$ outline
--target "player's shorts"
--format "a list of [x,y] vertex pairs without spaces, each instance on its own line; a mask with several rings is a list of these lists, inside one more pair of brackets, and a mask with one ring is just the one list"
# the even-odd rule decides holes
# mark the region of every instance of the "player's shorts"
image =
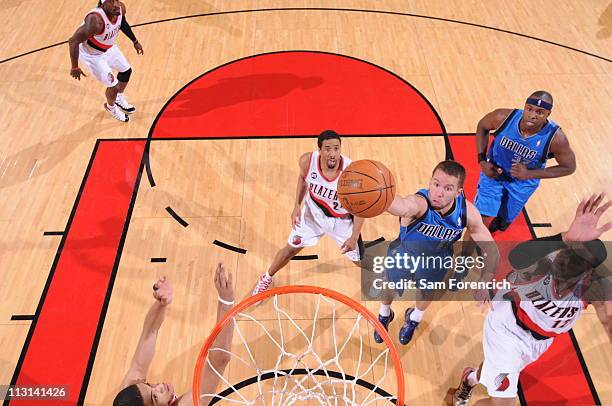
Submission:
[[[323,235],[327,235],[335,240],[338,246],[342,246],[347,239],[352,235],[353,225],[353,220],[350,218],[342,218],[328,217],[319,209],[312,209],[306,202],[302,208],[300,225],[296,226],[291,232],[288,239],[288,244],[293,247],[298,248],[298,247],[315,246]],[[358,245],[355,249],[344,254],[352,261],[360,261],[360,254]]]
[[513,181],[508,180],[492,179],[481,172],[477,189],[477,193],[474,204],[482,216],[499,217],[509,223],[513,221],[518,216],[529,199],[539,185],[539,182],[515,180]]
[[[403,241],[395,240],[389,246],[386,257],[397,258],[398,253],[403,259],[399,261],[394,261],[392,266],[385,268],[386,276],[386,280],[397,284],[395,290],[400,298],[404,291],[400,282],[404,280],[407,281],[411,280],[415,282],[417,289],[424,292],[430,292],[435,290],[432,284],[444,281],[449,269],[443,267],[445,256],[452,256],[452,251],[444,250],[437,252],[431,252],[425,255],[420,252],[412,250],[414,243],[413,241]],[[431,262],[426,264],[420,263],[422,265],[415,267],[411,266],[412,261],[408,258],[413,258],[416,260],[426,260]],[[407,260],[403,260],[405,253],[408,257]]]
[[509,301],[494,302],[494,310],[489,312],[485,319],[483,337],[484,362],[481,370],[480,381],[487,389],[489,396],[501,398],[513,398],[517,396],[518,381],[520,372],[528,365],[537,360],[549,347],[553,343],[553,338],[539,340],[533,337],[529,332],[518,326]]
[[79,43],[79,62],[83,64],[90,73],[99,81],[107,87],[114,87],[119,82],[113,71],[124,72],[130,69],[131,67],[127,60],[120,50],[117,45],[114,45],[105,52],[98,54],[92,54],[88,49],[89,47],[83,43]]

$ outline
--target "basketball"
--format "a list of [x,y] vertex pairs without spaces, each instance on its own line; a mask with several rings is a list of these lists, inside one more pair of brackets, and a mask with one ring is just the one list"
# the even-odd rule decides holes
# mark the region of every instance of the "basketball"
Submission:
[[382,163],[371,160],[360,160],[353,162],[344,170],[339,179],[337,192],[341,205],[352,214],[359,217],[368,218],[374,217],[379,215],[386,211],[391,204],[394,198],[396,188],[394,176]]

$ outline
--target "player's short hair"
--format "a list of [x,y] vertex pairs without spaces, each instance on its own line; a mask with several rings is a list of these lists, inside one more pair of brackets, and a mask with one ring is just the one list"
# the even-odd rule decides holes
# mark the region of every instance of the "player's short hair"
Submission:
[[331,130],[326,130],[322,132],[319,134],[317,141],[318,148],[321,148],[324,141],[330,139],[336,139],[340,142],[341,142],[341,138],[340,137],[335,131]]
[[599,240],[594,240],[586,242],[570,244],[570,248],[567,248],[560,250],[567,260],[563,261],[564,269],[559,270],[561,277],[570,278],[574,277],[598,267],[607,259],[607,250],[603,242]]
[[121,390],[115,397],[113,402],[113,406],[144,406],[144,401],[141,393],[137,385],[133,384]]
[[432,177],[436,170],[440,170],[449,176],[453,176],[458,178],[458,184],[461,189],[463,186],[466,175],[466,171],[464,167],[459,163],[453,160],[446,160],[437,164],[432,173]]

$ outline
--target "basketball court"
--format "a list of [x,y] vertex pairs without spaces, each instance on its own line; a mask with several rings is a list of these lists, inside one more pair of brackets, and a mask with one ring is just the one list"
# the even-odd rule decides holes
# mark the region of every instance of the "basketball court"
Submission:
[[[328,128],[341,134],[343,156],[381,161],[393,172],[401,196],[426,186],[434,165],[445,158],[453,158],[467,166],[466,195],[472,201],[478,177],[474,131],[480,117],[498,107],[521,108],[526,97],[535,90],[546,89],[556,98],[552,118],[565,130],[577,159],[577,171],[568,177],[544,180],[512,228],[495,238],[517,242],[566,230],[580,198],[602,190],[612,197],[610,164],[612,7],[601,0],[568,4],[491,1],[196,1],[126,1],[128,18],[146,53],[137,56],[128,39],[120,33],[118,43],[134,70],[126,93],[138,110],[126,124],[116,121],[104,111],[104,88],[91,77],[71,79],[67,40],[95,3],[64,0],[56,2],[4,0],[0,5],[4,46],[0,51],[1,99],[0,127],[5,141],[0,148],[0,266],[4,282],[0,287],[0,384],[68,384],[69,398],[44,404],[111,405],[131,360],[151,298],[151,284],[164,274],[171,280],[176,294],[160,333],[148,382],[171,382],[180,394],[191,388],[198,353],[214,325],[217,298],[212,279],[216,263],[221,260],[234,275],[237,300],[245,299],[288,236],[300,154],[316,149],[316,135]],[[405,347],[396,342],[400,321],[392,323],[389,334],[402,360],[406,405],[443,405],[465,366],[481,362],[483,313],[473,302],[433,303],[413,341]],[[550,351],[522,374],[518,405],[612,404],[612,347],[593,309],[589,308],[570,333],[558,338]],[[314,285],[334,290],[360,302],[360,271],[340,253],[332,239],[324,238],[318,246],[306,249],[275,277],[275,285]],[[322,311],[317,346],[331,358],[333,335],[346,335],[356,323],[356,312],[346,309],[334,318]],[[258,323],[238,317],[244,338],[269,365],[273,347]],[[364,222],[364,241],[391,240],[397,236],[397,219],[386,214]],[[342,354],[349,368],[374,362],[381,347],[364,331],[363,354],[354,342]],[[305,331],[313,326],[314,303],[287,294],[282,304],[295,312]],[[271,331],[277,328],[274,313],[261,308],[251,314]],[[226,374],[235,383],[254,377],[236,363]],[[376,365],[361,379],[374,384],[381,371]],[[297,330],[284,337],[294,345],[304,345]],[[393,307],[398,315],[411,303],[396,302]],[[397,380],[391,379],[383,390],[397,392]],[[379,302],[361,302],[376,315]],[[485,397],[484,387],[477,388],[472,401]],[[8,404],[40,404],[35,401],[4,401]],[[241,337],[235,334],[234,343],[241,349]]]

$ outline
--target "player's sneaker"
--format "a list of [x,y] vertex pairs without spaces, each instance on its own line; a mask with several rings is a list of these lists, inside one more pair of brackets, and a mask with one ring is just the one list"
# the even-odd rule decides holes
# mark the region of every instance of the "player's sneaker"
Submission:
[[122,93],[118,93],[115,101],[116,105],[120,108],[126,113],[131,114],[135,112],[136,108],[128,102],[124,94]]
[[418,327],[419,323],[410,319],[410,315],[414,310],[414,308],[408,308],[405,313],[405,321],[399,332],[399,340],[401,344],[406,345],[410,342],[417,327]]
[[272,281],[272,277],[268,276],[267,274],[263,274],[260,278],[257,284],[252,293],[252,295],[255,295],[262,292],[266,291],[271,287]]
[[[391,312],[389,316],[383,316],[379,314],[378,319],[386,330],[388,331],[388,326],[394,318],[394,313],[392,309]],[[381,343],[384,341],[378,332],[375,329],[374,334],[374,339],[376,343]]]
[[468,383],[468,375],[476,369],[470,367],[464,369],[462,374],[461,381],[459,386],[453,395],[453,406],[467,406],[472,393],[474,387]]
[[112,107],[107,105],[109,104],[105,103],[104,102],[104,106],[106,110],[107,111],[116,119],[123,122],[127,122],[129,121],[129,117],[122,111],[117,108],[117,105],[112,106]]

